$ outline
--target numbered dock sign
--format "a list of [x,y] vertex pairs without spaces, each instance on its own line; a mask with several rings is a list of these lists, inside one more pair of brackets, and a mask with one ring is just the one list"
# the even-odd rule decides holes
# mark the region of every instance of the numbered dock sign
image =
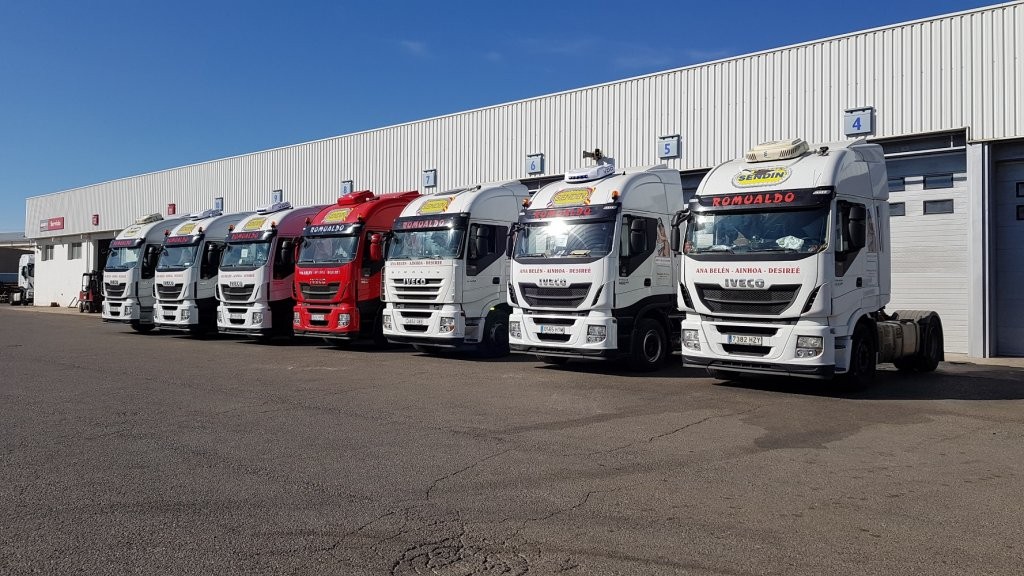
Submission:
[[526,158],[525,169],[526,167],[526,173],[531,175],[538,174],[542,174],[544,171],[544,154],[529,154]]
[[845,111],[844,116],[844,134],[848,136],[869,135],[874,133],[874,107],[866,107],[864,108],[850,109]]
[[658,137],[658,159],[665,159],[680,158],[680,136],[678,135]]

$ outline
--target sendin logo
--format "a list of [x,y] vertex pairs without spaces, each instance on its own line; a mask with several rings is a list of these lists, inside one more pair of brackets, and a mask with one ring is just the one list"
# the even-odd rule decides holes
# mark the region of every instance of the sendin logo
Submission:
[[142,227],[138,226],[133,226],[124,230],[121,234],[122,237],[129,238],[137,236]]
[[176,235],[191,235],[196,226],[194,223],[186,223],[181,226],[178,230]]
[[253,218],[246,222],[247,223],[243,226],[243,230],[248,231],[260,230],[267,218],[264,217],[256,217],[258,218]]
[[785,167],[780,166],[773,167],[743,170],[734,176],[732,182],[735,187],[741,188],[757,186],[766,186],[779,184],[787,180],[790,175],[790,171]]
[[331,211],[323,218],[322,223],[333,223],[342,222],[346,220],[352,209],[350,208],[346,208],[342,209],[336,209]]
[[562,190],[554,194],[546,207],[555,207],[578,206],[589,205],[593,188],[575,188]]
[[436,214],[445,212],[453,198],[452,196],[447,198],[437,198],[428,200],[421,205],[417,211],[418,214]]

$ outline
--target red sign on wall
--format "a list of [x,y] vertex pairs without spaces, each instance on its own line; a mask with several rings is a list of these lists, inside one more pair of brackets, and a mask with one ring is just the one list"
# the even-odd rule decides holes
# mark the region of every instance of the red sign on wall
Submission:
[[59,230],[64,230],[64,217],[57,217],[40,220],[40,232]]
[[92,225],[95,226],[99,225],[99,214],[93,214],[92,217]]

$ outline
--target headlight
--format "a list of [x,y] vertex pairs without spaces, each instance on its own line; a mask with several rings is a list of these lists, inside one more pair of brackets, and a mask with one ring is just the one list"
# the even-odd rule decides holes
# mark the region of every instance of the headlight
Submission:
[[392,319],[390,314],[386,314],[382,316],[382,322],[384,330],[392,330]]
[[439,318],[440,322],[440,332],[444,333],[447,332],[453,332],[455,329],[455,317],[449,317],[443,316]]
[[823,348],[823,338],[819,336],[798,336],[796,343],[796,347],[795,354],[797,358],[812,358],[821,355]]
[[132,306],[130,305],[124,305],[122,308],[122,315],[125,316],[131,316],[132,314]]
[[350,326],[351,318],[350,314],[338,314],[338,326],[344,328]]
[[182,321],[186,321],[190,320],[190,309],[186,308],[183,308],[180,313],[180,317]]
[[293,325],[300,325],[301,321],[300,313],[296,311],[297,312],[293,312]]
[[252,313],[252,322],[255,324],[262,324],[263,320],[263,313],[258,311]]
[[602,325],[589,325],[587,331],[587,343],[596,343],[604,341],[606,338],[606,327]]
[[701,350],[701,346],[699,340],[699,334],[697,329],[684,329],[682,332],[682,340],[684,348],[697,351]]
[[514,338],[520,339],[522,338],[521,327],[521,323],[518,321],[510,321],[509,326],[510,335]]

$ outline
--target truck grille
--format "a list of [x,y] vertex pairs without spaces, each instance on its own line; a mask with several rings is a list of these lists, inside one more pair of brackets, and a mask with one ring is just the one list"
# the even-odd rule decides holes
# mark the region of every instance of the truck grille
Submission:
[[112,284],[108,282],[104,284],[104,290],[106,297],[111,298],[119,298],[123,297],[125,293],[127,288],[127,284]]
[[407,284],[403,283],[403,279],[397,278],[389,278],[389,300],[397,302],[431,302],[436,301],[441,291],[442,283],[442,279],[438,278],[426,278],[424,284]]
[[328,301],[333,299],[337,294],[341,283],[329,283],[325,285],[313,285],[306,283],[300,283],[300,290],[304,300],[309,301]]
[[589,293],[592,283],[575,283],[563,288],[540,287],[535,284],[520,283],[519,287],[525,300],[529,306],[555,308],[576,308],[581,305]]
[[237,287],[230,287],[232,286],[221,284],[221,293],[223,301],[228,302],[244,302],[250,300],[255,288],[255,284],[247,284]]
[[184,284],[179,283],[171,285],[165,285],[161,283],[156,285],[158,299],[176,299],[180,298]]
[[781,313],[791,305],[800,289],[800,285],[780,285],[765,289],[728,289],[709,284],[697,284],[696,289],[698,298],[712,313],[726,313],[760,315],[773,315]]

